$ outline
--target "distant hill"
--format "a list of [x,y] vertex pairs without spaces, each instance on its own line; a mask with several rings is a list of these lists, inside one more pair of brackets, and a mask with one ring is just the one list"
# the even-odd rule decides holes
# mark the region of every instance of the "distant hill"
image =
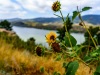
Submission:
[[[7,20],[10,22],[15,22],[18,21],[16,22],[21,21],[24,19],[18,18],[13,18],[9,19],[7,19],[6,20]],[[5,20],[4,19],[0,19],[0,21]]]
[[13,21],[15,22],[11,22],[12,27],[13,25],[15,26],[26,27],[30,27],[21,21],[15,21],[17,22]]
[[[52,16],[51,18],[44,18],[45,17],[33,18],[33,19],[20,19],[20,18],[12,18],[12,19],[6,19],[9,21],[13,24],[15,23],[17,25],[17,24],[21,24],[22,21],[22,24],[26,22],[36,22],[41,24],[42,23],[43,24],[43,23],[55,23],[56,22],[56,23],[61,23],[63,21],[60,18],[53,18]],[[94,15],[93,13],[92,15],[84,15],[84,16],[82,16],[83,20],[88,23],[90,23],[95,25],[100,25],[100,15]],[[77,18],[74,21],[75,23],[79,23],[79,19]],[[0,21],[1,21],[1,20]],[[18,23],[17,22],[18,22]],[[19,23],[20,22],[20,23]],[[18,25],[19,26],[19,25]],[[22,26],[23,26],[23,25]],[[26,26],[26,25],[25,26]]]
[[43,18],[39,17],[41,18],[34,18],[33,21],[41,23],[45,23],[56,22],[61,22],[61,19],[59,18],[52,18],[54,17],[50,18],[45,18],[41,17]]
[[20,18],[14,18],[10,19],[6,19],[10,22],[11,22],[14,21],[12,22],[18,21],[16,22],[23,20]]
[[[82,19],[87,22],[95,25],[100,25],[100,15],[85,15],[81,17],[83,18]],[[79,22],[79,18],[76,18],[75,21],[76,23]]]
[[[63,22],[62,22],[61,18],[56,17],[58,18],[51,17],[47,18],[41,17],[38,18],[26,19],[15,18],[9,19],[5,19],[7,20],[12,23],[10,24],[13,26],[27,27],[31,27],[41,29],[51,30],[55,30],[61,28],[63,26]],[[88,26],[93,25],[99,26],[98,25],[100,26],[100,15],[85,15],[83,16],[82,17],[82,18]],[[73,32],[84,32],[85,31],[83,27],[79,26],[78,24],[80,21],[78,17],[74,20],[74,26],[73,24],[74,27],[72,29]],[[1,19],[0,21],[2,21]]]
[[[86,22],[96,25],[98,25],[96,24],[100,25],[100,15],[85,15],[81,17],[83,18],[82,19]],[[60,18],[34,18],[33,21],[41,23],[45,23],[54,22],[62,22]],[[76,23],[79,22],[79,18],[76,18],[74,22]]]

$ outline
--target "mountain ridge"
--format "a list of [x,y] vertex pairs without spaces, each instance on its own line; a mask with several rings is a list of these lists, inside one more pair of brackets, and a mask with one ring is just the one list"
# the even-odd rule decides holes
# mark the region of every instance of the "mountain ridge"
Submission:
[[[13,22],[20,22],[18,21],[23,22],[32,22],[45,23],[52,23],[56,22],[61,23],[62,22],[61,18],[55,17],[37,17],[39,18],[26,19],[16,18],[8,19],[6,19],[12,23]],[[100,25],[100,15],[95,14],[91,14],[89,15],[83,15],[82,18],[85,22],[90,23],[94,25]],[[74,23],[79,23],[79,21],[80,21],[78,17],[74,20]]]

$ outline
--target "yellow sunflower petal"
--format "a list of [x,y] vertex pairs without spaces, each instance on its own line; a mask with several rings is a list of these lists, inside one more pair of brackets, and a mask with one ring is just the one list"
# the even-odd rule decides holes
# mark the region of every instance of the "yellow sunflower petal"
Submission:
[[55,41],[57,37],[56,33],[53,31],[52,31],[46,34],[46,42],[50,44],[51,43],[55,42]]

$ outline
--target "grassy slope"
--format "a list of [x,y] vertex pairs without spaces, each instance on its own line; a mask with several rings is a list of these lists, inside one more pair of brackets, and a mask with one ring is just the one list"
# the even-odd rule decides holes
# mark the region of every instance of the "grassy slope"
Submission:
[[[55,61],[55,58],[54,60],[53,56],[48,59],[44,57],[41,57],[34,55],[31,54],[26,51],[22,51],[21,49],[21,51],[17,49],[12,49],[11,45],[5,43],[4,41],[0,40],[0,41],[2,44],[0,46],[0,72],[3,70],[8,73],[12,73],[10,74],[15,75],[18,73],[21,75],[48,75],[48,74],[52,75],[54,71],[55,72],[56,71],[61,73],[61,75],[65,74],[64,73],[64,68],[62,66],[62,61]],[[40,67],[42,67],[42,65],[45,69],[45,72],[43,73],[40,72]]]
[[[0,43],[3,43],[0,46],[0,73],[1,73],[0,75],[6,75],[7,72],[8,73],[12,75],[18,75],[16,74],[21,75],[53,75],[54,72],[58,72],[62,75],[64,74],[65,70],[62,66],[63,62],[66,61],[72,61],[69,59],[63,60],[63,59],[59,61],[55,61],[56,57],[56,54],[52,54],[51,56],[44,57],[40,57],[36,55],[33,55],[26,51],[22,51],[21,49],[21,51],[17,49],[12,49],[12,45],[8,44],[7,44],[2,40],[0,38]],[[80,63],[79,69],[77,71],[76,75],[92,75],[92,72],[90,72],[90,68],[85,65],[82,63]],[[40,72],[40,68],[43,67],[44,67],[45,71],[43,72],[44,73]],[[3,74],[4,72],[5,74]]]

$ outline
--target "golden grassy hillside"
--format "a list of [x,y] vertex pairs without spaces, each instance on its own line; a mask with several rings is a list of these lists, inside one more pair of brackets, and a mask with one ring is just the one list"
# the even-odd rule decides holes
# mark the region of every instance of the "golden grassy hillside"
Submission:
[[[60,58],[62,59],[58,61],[56,60],[58,53],[53,53],[50,55],[42,56],[40,57],[34,54],[34,55],[29,53],[28,51],[16,49],[13,49],[11,44],[4,43],[6,42],[0,39],[0,44],[1,42],[0,47],[0,75],[8,75],[6,74],[15,75],[55,75],[54,73],[56,72],[61,74],[59,75],[64,75],[65,71],[65,68],[63,66],[63,62],[68,62],[73,60],[71,59],[66,59]],[[79,67],[76,73],[76,75],[92,75],[92,70],[90,70],[90,68],[84,64],[80,62]]]

